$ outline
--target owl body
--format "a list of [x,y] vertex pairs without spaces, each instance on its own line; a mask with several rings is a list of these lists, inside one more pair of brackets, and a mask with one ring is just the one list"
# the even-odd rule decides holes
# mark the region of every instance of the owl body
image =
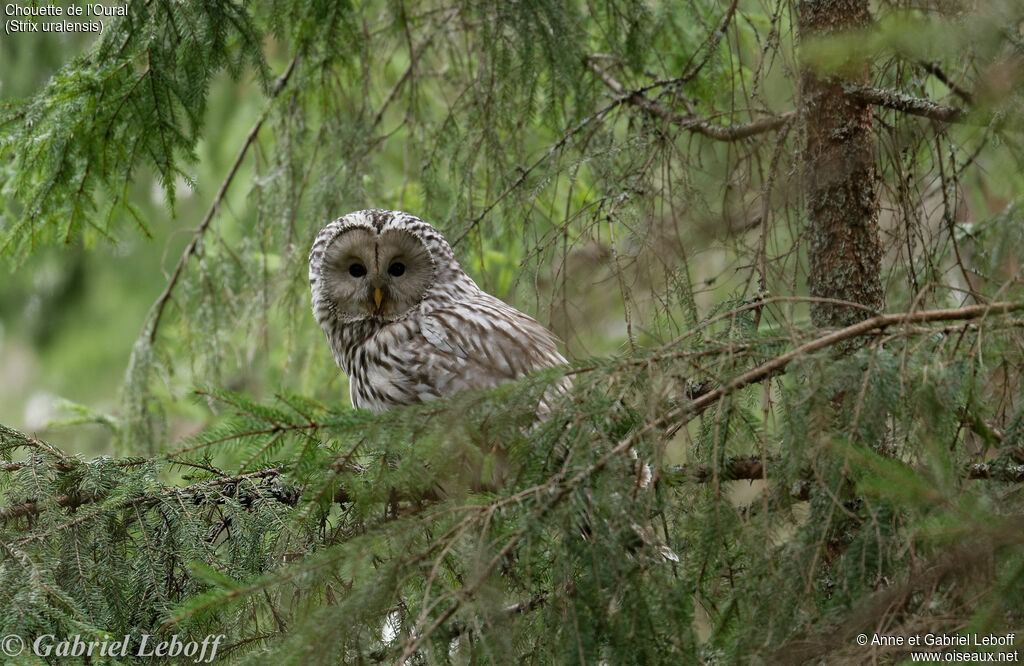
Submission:
[[556,337],[535,320],[480,289],[460,267],[447,241],[434,227],[409,214],[396,211],[368,210],[351,213],[328,224],[318,235],[311,250],[309,268],[313,313],[325,334],[338,366],[349,376],[352,406],[380,412],[406,405],[424,402],[467,389],[492,387],[521,377],[534,370],[566,363],[556,347]]

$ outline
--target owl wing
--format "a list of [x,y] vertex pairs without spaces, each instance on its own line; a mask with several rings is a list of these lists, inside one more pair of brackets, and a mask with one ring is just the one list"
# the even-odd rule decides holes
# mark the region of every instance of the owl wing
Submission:
[[557,350],[555,336],[535,320],[488,294],[481,293],[480,298],[434,309],[419,320],[421,335],[431,345],[425,360],[441,384],[437,387],[442,395],[470,388],[485,388],[516,379],[534,370],[563,364],[567,361]]

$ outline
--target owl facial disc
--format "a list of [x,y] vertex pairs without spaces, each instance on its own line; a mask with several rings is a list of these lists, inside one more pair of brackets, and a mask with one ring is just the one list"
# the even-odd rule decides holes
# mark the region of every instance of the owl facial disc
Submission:
[[423,295],[434,281],[435,267],[434,262],[423,242],[407,231],[398,229],[387,229],[380,233],[371,228],[359,226],[342,232],[335,237],[325,251],[321,277],[334,310],[349,321],[372,318],[387,321],[399,319],[422,300]]

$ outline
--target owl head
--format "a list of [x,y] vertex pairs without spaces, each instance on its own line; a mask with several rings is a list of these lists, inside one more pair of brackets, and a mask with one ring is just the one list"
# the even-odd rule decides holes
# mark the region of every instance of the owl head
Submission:
[[382,324],[401,319],[430,296],[440,295],[437,285],[470,280],[459,268],[449,245],[434,227],[411,215],[397,211],[365,210],[348,214],[332,222],[319,232],[311,251],[309,274],[314,311],[322,325],[327,317],[338,323],[375,322]]

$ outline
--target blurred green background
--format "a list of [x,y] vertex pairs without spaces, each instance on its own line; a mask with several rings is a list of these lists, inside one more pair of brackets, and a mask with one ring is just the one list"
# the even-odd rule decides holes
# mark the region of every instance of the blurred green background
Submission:
[[[101,423],[90,423],[118,413],[132,346],[140,334],[147,313],[162,290],[247,132],[263,107],[264,93],[255,81],[233,81],[225,72],[212,88],[206,121],[216,130],[197,147],[198,161],[194,166],[195,190],[180,181],[173,211],[168,205],[158,179],[142,170],[131,185],[135,201],[149,226],[151,238],[135,233],[122,233],[114,241],[76,238],[69,244],[41,248],[18,265],[8,262],[0,270],[0,421],[27,432],[44,433],[66,423],[58,439],[69,451],[90,454],[112,453],[111,432]],[[27,98],[40,90],[61,67],[90,46],[95,35],[25,33],[0,39],[0,103]],[[248,199],[248,183],[252,177],[251,161],[241,166],[236,185],[229,191],[218,222],[220,234],[239,234],[251,220],[253,211]],[[208,412],[188,400],[176,400],[171,422],[173,439],[198,428]],[[247,365],[232,381],[260,393],[265,384],[262,366]],[[171,382],[164,387],[181,395],[187,385]],[[310,319],[304,327],[312,331],[316,324]]]

